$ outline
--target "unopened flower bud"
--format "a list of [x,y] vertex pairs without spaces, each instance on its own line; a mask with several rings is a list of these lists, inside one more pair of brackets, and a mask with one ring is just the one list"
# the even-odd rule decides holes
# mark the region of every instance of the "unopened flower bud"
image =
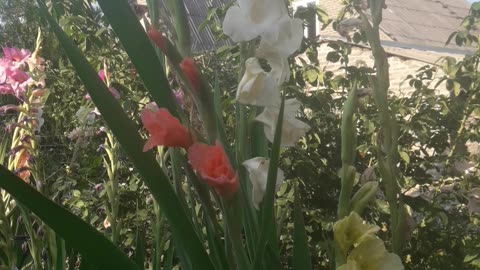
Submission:
[[378,189],[379,183],[375,181],[371,181],[366,183],[356,192],[351,201],[351,209],[361,215],[364,210],[366,207],[375,197]]
[[157,30],[151,25],[150,24],[147,34],[151,41],[154,42],[157,47],[165,54],[167,53],[167,41],[165,37]]
[[180,64],[179,65],[181,69],[189,81],[195,91],[199,91],[201,82],[201,79],[200,74],[193,60],[189,58],[184,58]]

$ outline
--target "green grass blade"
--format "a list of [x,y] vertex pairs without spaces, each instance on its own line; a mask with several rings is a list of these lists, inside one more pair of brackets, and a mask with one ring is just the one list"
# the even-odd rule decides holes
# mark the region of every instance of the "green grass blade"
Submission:
[[48,12],[46,7],[42,0],[38,0],[42,12],[49,23],[66,52],[71,62],[85,86],[93,101],[99,110],[107,124],[118,140],[123,149],[130,158],[136,168],[142,176],[143,180],[160,206],[171,225],[170,227],[177,244],[182,245],[179,249],[184,250],[193,264],[200,269],[214,269],[211,261],[206,252],[205,248],[195,232],[192,224],[187,217],[173,188],[167,177],[163,172],[156,160],[152,152],[143,152],[144,141],[136,131],[138,127],[127,116],[121,107],[108,90],[105,84],[101,81],[96,72],[89,64],[81,52],[62,30]]
[[143,269],[144,267],[145,256],[146,240],[146,230],[144,226],[140,225],[141,226],[137,226],[136,234],[135,249],[135,262],[139,267]]
[[301,201],[297,186],[295,186],[294,209],[294,233],[293,266],[293,270],[309,270],[313,269],[312,266],[308,243],[302,211],[301,205]]
[[164,71],[162,64],[156,55],[156,52],[139,21],[126,0],[99,0],[98,2],[113,29],[120,40],[136,69],[142,79],[145,86],[158,106],[167,108],[175,116],[177,115],[176,106],[176,102],[174,98]]
[[75,215],[51,201],[15,175],[3,166],[0,166],[0,187],[13,196],[20,203],[38,216],[44,222],[70,244],[80,251],[84,256],[89,258],[89,261],[97,266],[101,269],[124,269],[126,270],[139,269],[136,265],[111,242],[103,236],[95,229]]
[[272,236],[273,227],[276,226],[274,214],[274,210],[275,188],[277,176],[277,170],[280,153],[281,134],[283,125],[284,109],[285,101],[283,97],[280,108],[275,133],[270,159],[269,169],[267,179],[267,186],[262,205],[262,211],[261,230],[260,237],[258,241],[256,249],[253,270],[260,270],[262,267],[262,260],[264,259],[264,255],[268,239]]

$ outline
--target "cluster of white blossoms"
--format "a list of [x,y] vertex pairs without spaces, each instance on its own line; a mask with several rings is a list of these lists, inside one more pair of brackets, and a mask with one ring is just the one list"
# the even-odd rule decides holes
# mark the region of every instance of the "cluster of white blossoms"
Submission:
[[[271,142],[273,142],[281,101],[280,86],[289,79],[290,73],[288,57],[300,48],[303,37],[303,20],[290,17],[284,1],[280,0],[238,0],[236,5],[229,8],[223,22],[223,32],[235,42],[245,42],[260,38],[260,42],[254,57],[247,59],[245,63],[245,72],[238,86],[236,100],[241,104],[265,107],[264,111],[257,116],[256,120],[264,124],[265,137]],[[295,118],[296,113],[300,107],[300,102],[295,99],[287,99],[285,103],[281,139],[281,146],[294,146],[298,141],[310,128],[307,124]],[[249,177],[253,187],[252,195],[253,205],[257,208],[263,197],[266,189],[269,159],[258,157],[246,161],[242,164],[249,170]],[[278,168],[276,189],[280,188],[283,178],[283,172]],[[265,70],[260,63],[260,59],[265,60],[270,69]]]

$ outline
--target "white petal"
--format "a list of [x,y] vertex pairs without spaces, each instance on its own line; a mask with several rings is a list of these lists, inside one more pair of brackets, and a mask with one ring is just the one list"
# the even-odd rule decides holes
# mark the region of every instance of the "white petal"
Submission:
[[285,57],[289,56],[299,49],[303,38],[303,20],[296,18],[291,18],[287,15],[285,15],[272,27],[271,31],[262,34],[262,41],[264,41],[269,45],[278,51],[281,56]]
[[268,73],[263,70],[256,58],[250,58],[245,62],[246,70],[239,84],[237,92],[236,98],[239,103],[260,106],[266,106],[275,105],[280,103],[280,93],[276,85],[275,79]]
[[[295,114],[301,104],[295,99],[290,99],[285,101],[285,105],[281,139],[281,146],[294,146],[298,141],[310,128],[310,126],[295,118]],[[276,125],[279,113],[279,108],[276,106],[271,106],[265,108],[261,114],[257,116],[256,120],[264,124],[264,130],[266,138],[271,142],[273,142]]]
[[[263,199],[266,191],[269,165],[269,159],[262,157],[257,157],[244,161],[242,165],[245,166],[249,173],[249,178],[251,182],[252,186],[252,201],[254,206],[258,211],[259,205]],[[277,173],[277,177],[276,181],[275,192],[279,190],[284,178],[284,174],[282,170],[278,168]]]
[[223,32],[233,40],[234,42],[249,41],[255,38],[259,35],[259,30],[246,16],[238,6],[233,6],[228,9],[223,22]]
[[284,2],[280,0],[239,0],[238,2],[240,7],[253,23],[257,25],[258,28],[264,30],[268,30],[273,27],[276,21],[283,16],[287,14],[286,6]]
[[279,86],[289,79],[290,75],[290,69],[287,57],[282,56],[277,50],[262,40],[259,47],[256,51],[256,57],[267,60],[267,62],[271,68],[270,73],[276,81]]

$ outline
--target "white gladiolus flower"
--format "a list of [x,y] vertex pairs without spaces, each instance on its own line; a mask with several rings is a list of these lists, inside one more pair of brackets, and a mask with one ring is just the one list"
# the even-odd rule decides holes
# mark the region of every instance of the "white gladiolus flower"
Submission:
[[[294,99],[289,99],[285,101],[285,104],[283,122],[281,138],[281,146],[294,146],[303,135],[309,130],[310,130],[310,126],[299,120],[295,118],[295,114],[298,110],[301,104],[298,100]],[[276,123],[279,115],[279,106],[270,106],[265,108],[261,114],[257,116],[256,120],[264,124],[264,132],[267,139],[271,142],[273,142],[276,127]]]
[[280,103],[280,93],[278,89],[274,78],[268,73],[263,70],[257,58],[250,58],[245,61],[246,70],[239,84],[237,92],[236,98],[239,103],[260,106],[266,106],[278,104]]
[[287,57],[282,56],[277,50],[266,43],[261,41],[260,45],[256,51],[256,57],[260,59],[265,59],[272,70],[269,72],[279,86],[290,78],[290,73],[291,73]]
[[223,32],[227,35],[235,42],[248,41],[253,39],[261,35],[270,29],[280,17],[287,14],[287,10],[283,1],[275,0],[238,0],[238,6],[234,6],[229,8],[225,16],[223,23]]
[[287,15],[280,18],[272,27],[270,31],[266,32],[262,35],[262,42],[264,42],[274,49],[279,52],[280,55],[286,58],[292,54],[299,49],[304,36],[303,27],[303,20],[296,18],[292,18]]
[[[262,157],[257,157],[255,158],[244,161],[242,165],[245,166],[249,173],[249,178],[251,182],[252,186],[252,201],[254,206],[258,211],[259,205],[262,201],[266,191],[267,185],[267,180],[269,165],[269,159]],[[275,192],[278,191],[284,179],[284,174],[281,169],[277,169],[277,176],[275,188]]]

